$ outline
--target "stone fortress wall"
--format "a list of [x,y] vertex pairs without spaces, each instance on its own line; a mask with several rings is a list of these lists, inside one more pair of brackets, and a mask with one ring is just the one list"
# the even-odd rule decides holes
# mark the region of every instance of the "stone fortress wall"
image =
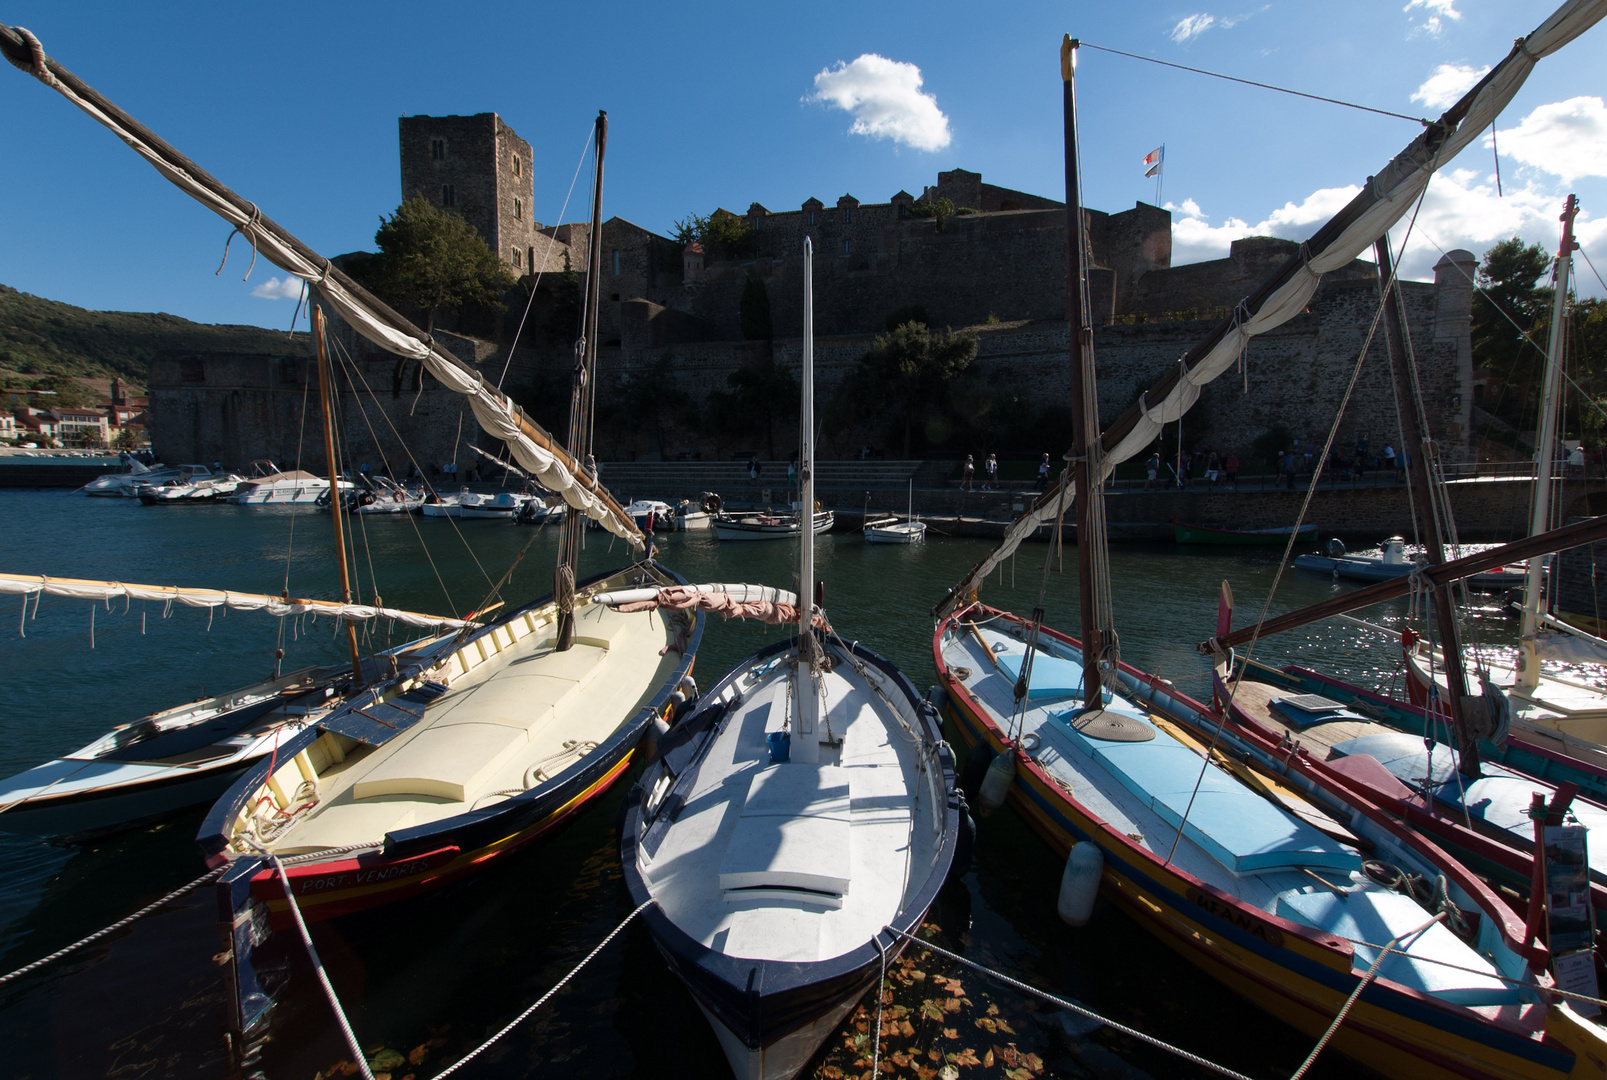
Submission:
[[[602,224],[602,266],[588,265],[589,223],[541,226],[530,211],[532,149],[493,113],[466,117],[405,117],[399,125],[403,191],[420,190],[439,205],[449,183],[456,206],[530,287],[535,267],[548,303],[566,265],[584,282],[593,270],[601,274],[600,386],[666,364],[681,388],[700,402],[742,366],[771,358],[795,370],[801,345],[803,236],[814,242],[818,391],[824,400],[899,307],[921,303],[936,326],[971,327],[979,336],[978,373],[1044,406],[1064,403],[1068,393],[1064,204],[984,182],[980,174],[959,169],[944,172],[916,198],[901,190],[884,203],[862,203],[846,193],[829,206],[812,197],[795,210],[773,212],[754,202],[743,215],[756,232],[749,257],[716,260],[617,216]],[[1102,420],[1113,420],[1300,247],[1292,241],[1261,237],[1238,240],[1226,258],[1172,267],[1170,212],[1140,202],[1119,214],[1087,210]],[[1377,306],[1376,267],[1362,260],[1327,276],[1301,316],[1249,344],[1241,368],[1207,387],[1183,438],[1244,455],[1255,437],[1277,425],[1320,445],[1334,417]],[[167,358],[152,368],[153,440],[167,459],[245,462],[259,445],[286,459],[287,423],[278,388],[284,382],[269,358]],[[1456,250],[1440,261],[1434,283],[1403,283],[1429,424],[1451,461],[1469,458],[1472,448],[1471,253]],[[1344,448],[1366,433],[1374,450],[1400,439],[1381,329],[1372,345],[1338,437]],[[509,363],[506,385],[568,386],[572,333],[558,327],[511,350],[454,339],[467,358]],[[455,436],[433,430],[437,422],[455,429],[460,408],[430,385],[407,417],[430,459],[453,460]],[[739,299],[749,277],[764,280],[772,307],[774,342],[741,341]],[[390,401],[392,359],[356,348],[381,400]],[[940,197],[973,212],[938,221],[911,211]],[[372,443],[359,416],[345,425],[350,444]],[[603,455],[649,452],[640,447],[598,448]]]

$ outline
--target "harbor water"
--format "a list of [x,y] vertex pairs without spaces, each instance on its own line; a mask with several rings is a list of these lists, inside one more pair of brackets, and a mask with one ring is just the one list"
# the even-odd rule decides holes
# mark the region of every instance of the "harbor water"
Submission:
[[[614,823],[629,776],[551,839],[470,882],[417,901],[314,927],[314,937],[363,1047],[394,1080],[427,1080],[522,1011],[564,975],[631,910],[619,873]],[[1102,899],[1086,929],[1067,929],[1054,914],[1060,862],[1008,809],[979,822],[974,862],[931,911],[927,931],[939,945],[1253,1077],[1287,1077],[1311,1049],[1311,1039],[1273,1021],[1201,975]],[[0,654],[8,688],[0,712],[0,775],[9,775],[83,745],[114,724],[267,677],[281,648],[285,669],[340,659],[335,624],[189,609],[10,597],[0,609]],[[0,987],[0,1075],[11,1077],[221,1078],[234,1075],[224,1036],[229,995],[213,896],[204,888],[50,967]],[[336,588],[328,514],[307,508],[157,507],[50,492],[0,491],[0,512],[9,526],[0,571],[333,598]],[[916,1077],[1208,1076],[1205,1070],[912,947],[897,966],[884,1017],[893,1075]],[[729,1072],[712,1032],[639,925],[633,925],[543,1008],[460,1074],[465,1077],[725,1077]],[[0,971],[9,971],[107,925],[205,872],[194,841],[202,811],[82,847],[54,847],[0,832]],[[496,522],[368,516],[352,523],[360,598],[415,610],[458,615],[477,607],[512,565],[502,595],[510,607],[549,592],[558,532]],[[1231,582],[1241,626],[1261,612],[1278,572],[1281,549],[1190,549],[1164,545],[1112,549],[1114,599],[1123,659],[1204,696],[1208,670],[1193,646],[1213,633],[1220,582]],[[898,663],[920,688],[933,684],[931,607],[991,545],[932,534],[924,546],[867,546],[856,533],[821,537],[815,559],[829,617],[844,639],[861,641]],[[248,1072],[280,1080],[323,1080],[355,1071],[325,999],[310,976],[293,981]],[[1258,643],[1254,658],[1278,665],[1296,661],[1373,687],[1399,686],[1399,651],[1380,633],[1326,622]],[[792,585],[796,557],[793,543],[720,544],[712,531],[660,535],[660,560],[690,580]],[[1028,544],[983,589],[985,601],[1023,613],[1042,603],[1050,625],[1076,632],[1075,551]],[[707,631],[695,671],[704,686],[782,630],[752,622],[715,623]],[[867,1075],[874,1003],[829,1040],[813,1071],[827,1080]],[[1269,610],[1283,612],[1349,587],[1286,569]],[[623,543],[591,531],[581,570],[591,573],[629,560]],[[365,649],[402,643],[406,628],[365,627]],[[1476,620],[1490,641],[1512,633],[1493,606]],[[1312,1076],[1354,1075],[1342,1057],[1325,1056]],[[1399,625],[1405,602],[1366,613],[1375,621]]]

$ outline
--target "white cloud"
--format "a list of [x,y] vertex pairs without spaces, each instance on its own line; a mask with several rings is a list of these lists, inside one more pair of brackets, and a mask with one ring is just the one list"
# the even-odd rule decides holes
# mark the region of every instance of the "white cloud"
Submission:
[[1410,100],[1421,103],[1432,109],[1444,110],[1460,99],[1462,95],[1490,71],[1490,67],[1475,68],[1465,65],[1443,63],[1436,66],[1429,76],[1411,96]]
[[1237,218],[1228,218],[1220,225],[1212,226],[1195,201],[1187,198],[1178,209],[1185,215],[1181,220],[1174,220],[1172,262],[1176,265],[1225,257],[1233,240],[1249,236],[1270,236],[1303,241],[1361,190],[1353,185],[1345,187],[1322,189],[1311,194],[1299,204],[1288,202],[1253,225]]
[[1203,33],[1217,23],[1216,18],[1210,14],[1200,13],[1183,18],[1174,26],[1170,34],[1171,40],[1176,43],[1183,43]]
[[[1607,177],[1607,106],[1601,97],[1580,96],[1563,101],[1539,106],[1524,118],[1516,128],[1499,131],[1494,144],[1500,154],[1561,178],[1565,184],[1582,177]],[[1493,145],[1487,134],[1484,144],[1487,149]]]
[[269,278],[252,289],[251,296],[267,299],[290,299],[295,300],[300,298],[303,282],[297,277],[287,276],[282,280],[276,277]]
[[918,65],[890,60],[876,54],[863,54],[853,61],[822,70],[814,77],[815,92],[803,100],[839,107],[855,118],[849,132],[875,138],[888,138],[919,150],[934,151],[948,147],[952,138],[948,118],[941,112],[933,95],[921,92],[923,80]]
[[1444,28],[1446,18],[1453,21],[1461,19],[1461,13],[1455,9],[1455,0],[1410,0],[1402,10],[1410,15],[1416,9],[1422,9],[1426,16],[1417,28],[1433,36],[1439,36]]

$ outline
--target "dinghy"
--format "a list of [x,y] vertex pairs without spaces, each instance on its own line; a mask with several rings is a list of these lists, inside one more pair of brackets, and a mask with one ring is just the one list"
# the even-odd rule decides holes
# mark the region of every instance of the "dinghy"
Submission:
[[[813,543],[802,543],[797,636],[767,647],[737,665],[658,739],[658,755],[625,803],[620,830],[624,877],[636,904],[653,903],[644,914],[658,949],[709,1019],[738,1079],[785,1080],[799,1073],[867,991],[917,928],[952,867],[962,808],[951,758],[934,711],[896,667],[861,645],[843,642],[807,600],[813,591]],[[813,500],[811,250],[806,238],[802,480],[804,506]]]

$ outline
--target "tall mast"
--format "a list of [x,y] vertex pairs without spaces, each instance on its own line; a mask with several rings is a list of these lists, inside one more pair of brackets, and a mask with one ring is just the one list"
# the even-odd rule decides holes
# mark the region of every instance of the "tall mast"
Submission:
[[[598,313],[600,302],[602,248],[601,229],[601,204],[607,131],[607,111],[600,111],[595,124],[595,163],[585,300],[573,379],[568,450],[571,457],[595,480],[596,468],[592,452],[592,423],[594,411]],[[560,651],[567,651],[574,642],[573,598],[585,515],[571,505],[566,511],[561,531],[557,567],[554,577],[554,595],[560,607],[555,646]]]
[[1079,41],[1065,36],[1061,51],[1063,93],[1067,226],[1067,316],[1070,328],[1071,390],[1073,444],[1070,464],[1076,509],[1081,641],[1083,646],[1084,700],[1087,708],[1098,708],[1101,703],[1101,675],[1097,659],[1102,653],[1102,637],[1097,618],[1093,561],[1094,537],[1093,503],[1097,495],[1090,481],[1089,448],[1098,438],[1098,415],[1091,415],[1092,337],[1086,293],[1086,276],[1076,123],[1075,66]]
[[802,354],[800,423],[801,457],[799,470],[800,492],[799,520],[800,524],[799,632],[801,641],[812,637],[812,619],[814,595],[813,525],[814,515],[813,363],[814,355],[812,271],[812,241],[806,236],[804,242],[803,294],[805,310]]
[[[1405,344],[1407,327],[1400,291],[1396,284],[1387,232],[1374,243],[1386,310],[1383,322],[1397,400],[1402,404],[1403,448],[1408,450],[1408,479],[1429,564],[1436,567],[1444,563],[1443,538],[1429,471],[1431,444],[1419,397],[1414,391]],[[1463,698],[1467,691],[1467,679],[1449,583],[1433,587],[1433,605],[1448,687],[1445,705],[1457,738],[1461,769],[1467,776],[1479,776],[1479,752],[1477,740],[1467,726]]]
[[[1553,455],[1561,404],[1561,379],[1572,250],[1576,250],[1572,225],[1579,206],[1575,195],[1569,194],[1561,219],[1563,226],[1554,275],[1555,291],[1551,321],[1547,360],[1542,391],[1542,410],[1536,449],[1536,467],[1530,527],[1531,535],[1545,531],[1549,526]],[[1542,557],[1534,557],[1527,564],[1517,670],[1517,690],[1532,691],[1538,686],[1540,667],[1534,643],[1538,620],[1532,612],[1539,612],[1544,564]]]
[[[332,393],[332,383],[327,374],[328,364],[325,345],[325,321],[320,305],[313,305],[312,324],[327,464],[330,482],[330,502],[342,603],[351,603],[351,595],[344,532],[344,522],[338,469],[335,455]],[[354,623],[347,619],[345,623],[354,677],[358,684],[362,683],[361,663]]]

